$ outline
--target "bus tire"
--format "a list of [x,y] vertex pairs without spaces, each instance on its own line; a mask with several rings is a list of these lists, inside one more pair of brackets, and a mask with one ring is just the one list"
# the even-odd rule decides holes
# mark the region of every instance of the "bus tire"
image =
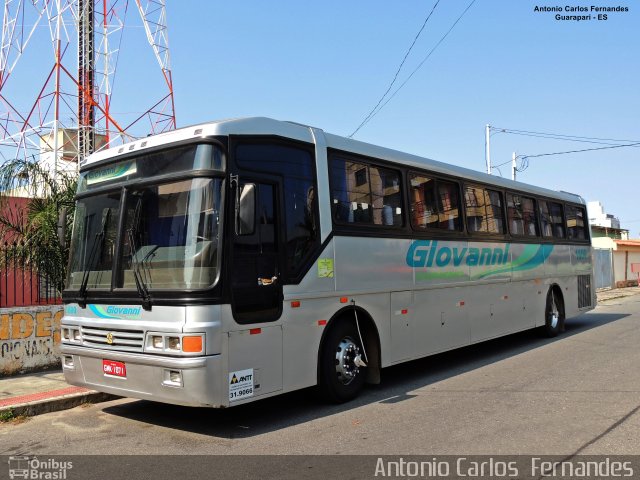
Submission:
[[565,318],[564,313],[564,308],[562,296],[559,292],[552,287],[548,291],[545,310],[545,323],[543,330],[544,335],[550,338],[555,337],[564,330],[564,322]]
[[363,348],[353,319],[337,319],[335,324],[331,326],[324,341],[320,355],[319,376],[318,385],[324,397],[329,401],[335,403],[341,403],[351,400],[357,396],[362,389],[365,382],[366,373],[363,366],[359,366],[356,357],[363,359]]

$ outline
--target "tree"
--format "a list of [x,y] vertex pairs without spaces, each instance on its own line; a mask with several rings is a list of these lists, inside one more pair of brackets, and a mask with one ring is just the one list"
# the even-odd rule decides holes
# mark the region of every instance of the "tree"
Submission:
[[[48,280],[60,294],[65,282],[74,209],[77,178],[75,173],[59,172],[55,175],[46,167],[34,160],[16,159],[7,162],[0,166],[0,239],[5,247],[11,244],[12,254],[8,260],[15,266],[21,266],[37,272]],[[65,220],[65,241],[61,244],[58,234],[58,226],[60,215],[64,210],[67,214]],[[26,197],[26,201],[19,203],[10,201],[16,197]],[[0,262],[5,262],[7,257],[2,255]],[[2,265],[5,269],[11,265]]]

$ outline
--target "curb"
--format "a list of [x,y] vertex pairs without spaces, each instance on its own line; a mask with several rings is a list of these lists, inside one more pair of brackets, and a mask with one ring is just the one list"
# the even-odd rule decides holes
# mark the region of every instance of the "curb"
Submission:
[[7,419],[23,416],[33,416],[63,410],[70,409],[86,403],[97,403],[111,400],[121,398],[117,396],[91,390],[74,393],[57,397],[13,404],[0,407],[0,416],[4,415],[8,415]]

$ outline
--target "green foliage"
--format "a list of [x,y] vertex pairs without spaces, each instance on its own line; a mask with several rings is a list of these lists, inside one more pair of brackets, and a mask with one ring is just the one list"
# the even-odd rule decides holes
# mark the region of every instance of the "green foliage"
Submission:
[[[7,162],[0,166],[0,237],[4,247],[12,245],[12,263],[32,269],[47,277],[59,292],[63,290],[69,253],[68,247],[70,239],[74,212],[77,177],[76,173],[59,172],[54,176],[50,170],[33,160],[15,159]],[[66,222],[66,240],[63,247],[58,237],[58,225],[60,214],[65,208],[67,213]],[[26,204],[19,206],[8,200],[12,197],[27,197]],[[3,255],[0,262],[5,262]]]
[[14,413],[12,408],[8,408],[10,409],[0,411],[0,423],[8,422],[9,421],[15,418]]

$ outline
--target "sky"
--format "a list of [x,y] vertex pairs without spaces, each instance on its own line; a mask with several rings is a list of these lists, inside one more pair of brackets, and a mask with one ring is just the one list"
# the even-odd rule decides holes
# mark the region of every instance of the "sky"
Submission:
[[[404,85],[353,138],[485,172],[485,124],[492,124],[491,155],[494,166],[510,161],[512,152],[529,157],[527,169],[518,173],[518,180],[544,187],[578,193],[588,201],[601,201],[607,213],[618,216],[633,238],[640,235],[640,147],[617,148],[569,154],[534,157],[534,155],[640,142],[640,0],[575,0],[557,3],[525,0],[477,0],[417,71],[418,67],[473,0],[453,0],[429,1],[329,0],[310,2],[287,0],[258,1],[168,0],[166,9],[177,122],[179,127],[217,119],[247,116],[264,116],[312,125],[338,135],[351,135],[387,90],[406,52],[433,8],[432,14],[399,73],[391,92]],[[131,7],[122,45],[113,97],[113,111],[135,111],[141,99],[158,88],[158,68]],[[556,13],[536,12],[533,8],[575,6],[628,6],[629,12],[609,13],[607,20],[571,21],[555,20]],[[601,143],[572,142],[506,133],[502,129],[599,138]],[[510,178],[508,163],[492,172]]]

